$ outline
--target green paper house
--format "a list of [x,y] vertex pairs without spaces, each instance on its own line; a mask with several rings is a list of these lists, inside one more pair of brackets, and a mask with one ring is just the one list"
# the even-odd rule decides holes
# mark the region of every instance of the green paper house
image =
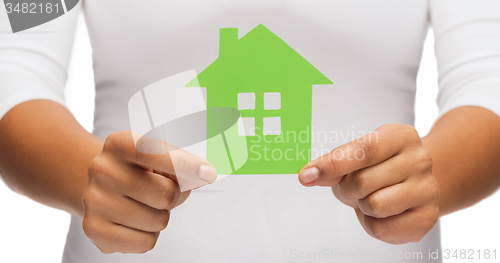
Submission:
[[[238,109],[241,115],[236,129],[227,130],[223,141],[209,140],[207,144],[207,158],[216,168],[219,174],[295,174],[310,160],[311,134],[312,85],[332,84],[332,82],[287,44],[263,25],[259,25],[238,40],[238,28],[220,28],[220,44],[219,57],[186,86],[191,87],[206,87],[208,116],[207,126],[208,138],[213,132],[213,126],[215,116],[211,114],[211,109],[222,107]],[[230,151],[228,143],[238,136],[246,136],[246,146]],[[242,160],[237,155],[247,155],[246,162],[241,165],[232,160]]]

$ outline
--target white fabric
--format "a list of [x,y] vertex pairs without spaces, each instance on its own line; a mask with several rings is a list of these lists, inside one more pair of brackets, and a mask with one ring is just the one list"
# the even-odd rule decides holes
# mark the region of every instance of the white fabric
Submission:
[[[334,132],[338,139],[314,142],[313,149],[323,153],[385,123],[414,123],[415,81],[423,44],[429,23],[435,30],[439,77],[439,106],[441,115],[458,106],[473,105],[487,108],[500,116],[500,0],[420,0],[338,1],[260,0],[250,1],[208,0],[154,1],[83,0],[76,8],[60,18],[31,30],[36,33],[0,34],[0,117],[17,104],[34,99],[48,99],[63,103],[63,91],[77,13],[83,9],[92,43],[96,89],[95,135],[104,140],[113,131],[129,129],[127,102],[137,91],[158,80],[191,69],[200,72],[218,57],[219,28],[238,27],[240,37],[259,24],[264,24],[335,83],[332,87],[317,87],[313,93],[313,129]],[[339,203],[328,188],[304,188],[298,182],[296,176],[275,175],[271,176],[253,175],[249,176],[230,176],[214,184],[193,192],[186,203],[172,211],[171,222],[162,234],[154,250],[143,255],[103,255],[84,236],[79,218],[73,216],[63,259],[64,263],[97,262],[282,262],[401,262],[398,258],[406,252],[422,252],[424,261],[428,261],[428,252],[440,248],[439,224],[421,242],[396,246],[377,241],[364,232],[352,209]],[[0,16],[0,30],[6,30],[8,21]]]
[[438,103],[440,116],[454,108],[465,105],[472,105],[486,108],[500,115],[500,10],[500,1],[473,1],[461,0],[459,1],[430,1],[430,15],[435,35],[436,42],[435,47],[438,65],[439,79],[439,88]]

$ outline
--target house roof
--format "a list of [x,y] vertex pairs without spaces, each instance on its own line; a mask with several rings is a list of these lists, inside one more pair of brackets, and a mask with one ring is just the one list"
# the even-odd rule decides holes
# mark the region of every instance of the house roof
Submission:
[[195,78],[185,86],[190,87],[206,87],[208,88],[227,85],[249,85],[253,87],[267,86],[272,85],[278,87],[284,87],[293,84],[309,85],[320,84],[332,84],[331,81],[286,43],[264,26],[260,24],[240,39],[238,40],[237,28],[222,28],[220,31],[220,53],[218,58]]

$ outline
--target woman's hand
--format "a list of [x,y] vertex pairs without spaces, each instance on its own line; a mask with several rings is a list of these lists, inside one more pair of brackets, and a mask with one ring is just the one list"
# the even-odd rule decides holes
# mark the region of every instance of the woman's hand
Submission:
[[[204,160],[181,150],[168,151],[166,143],[157,139],[142,137],[137,145],[141,144],[141,148],[157,154],[147,154],[137,149],[130,131],[112,133],[106,140],[102,151],[91,163],[88,170],[89,182],[83,196],[84,213],[83,224],[83,229],[87,237],[104,253],[122,252],[127,253],[143,253],[152,249],[155,245],[161,231],[167,227],[171,210],[185,201],[191,191],[181,192],[177,176],[182,172],[184,181],[199,187],[213,182],[217,175],[214,167]],[[173,170],[176,163],[181,165],[176,166],[177,173]]]
[[389,243],[398,244],[420,241],[435,225],[439,217],[439,208],[438,204],[439,188],[437,181],[432,172],[432,158],[429,153],[424,147],[416,130],[411,126],[399,124],[382,125],[374,132],[342,146],[323,156],[312,161],[303,168],[299,174],[299,181],[306,186],[331,186],[334,194],[341,202],[354,208],[360,222],[368,234],[376,238]]

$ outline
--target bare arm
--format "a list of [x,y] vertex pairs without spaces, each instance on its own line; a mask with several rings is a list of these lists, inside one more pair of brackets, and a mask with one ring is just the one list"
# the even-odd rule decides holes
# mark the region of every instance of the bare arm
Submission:
[[103,142],[82,128],[69,111],[58,103],[45,100],[38,100],[22,103],[9,111],[0,122],[0,172],[3,179],[10,188],[17,192],[43,204],[66,211],[77,216],[83,217],[82,196],[88,180],[88,167],[92,159],[97,156],[102,149]]
[[433,172],[440,186],[439,208],[442,216],[473,205],[495,192],[500,185],[500,118],[495,114],[483,108],[469,106],[455,109],[444,115],[434,126],[428,135],[422,139],[423,144],[431,154],[433,161]]

